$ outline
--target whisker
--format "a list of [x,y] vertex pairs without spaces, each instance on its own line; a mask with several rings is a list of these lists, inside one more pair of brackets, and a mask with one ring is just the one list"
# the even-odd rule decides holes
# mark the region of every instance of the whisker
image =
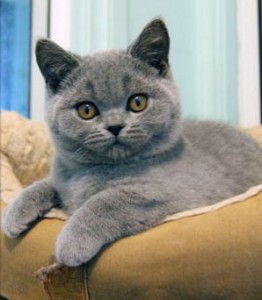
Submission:
[[89,138],[86,142],[89,144],[93,144],[91,145],[101,143],[105,143],[109,140],[105,138],[101,139],[93,139],[89,140]]
[[130,130],[126,131],[128,134],[136,133],[139,134],[141,133],[141,130],[137,129],[132,130],[131,128]]
[[89,135],[87,139],[90,139],[100,137],[104,137],[104,134],[99,133],[97,134],[91,134],[90,137]]

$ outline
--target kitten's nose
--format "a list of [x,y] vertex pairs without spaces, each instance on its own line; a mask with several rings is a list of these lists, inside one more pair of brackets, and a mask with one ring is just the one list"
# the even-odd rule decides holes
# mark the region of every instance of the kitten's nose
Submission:
[[116,136],[119,135],[120,131],[125,127],[122,125],[113,125],[115,126],[111,126],[107,127],[107,130],[111,132],[112,134]]

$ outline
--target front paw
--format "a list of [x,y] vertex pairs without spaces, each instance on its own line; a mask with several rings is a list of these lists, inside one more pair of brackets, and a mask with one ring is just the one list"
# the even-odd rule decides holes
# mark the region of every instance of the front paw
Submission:
[[28,229],[28,224],[24,222],[23,221],[22,212],[20,212],[18,208],[14,204],[10,204],[4,211],[2,215],[1,226],[3,231],[7,236],[11,238],[15,238],[19,236],[21,233]]
[[58,237],[56,244],[56,258],[58,262],[72,267],[78,266],[88,261],[96,255],[103,246],[103,242],[98,240],[97,238],[91,237],[86,234],[80,233],[71,228],[66,226],[62,231]]

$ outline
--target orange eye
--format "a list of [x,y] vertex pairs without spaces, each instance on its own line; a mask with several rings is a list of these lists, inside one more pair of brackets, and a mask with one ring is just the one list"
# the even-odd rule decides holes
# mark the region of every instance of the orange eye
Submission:
[[147,96],[143,95],[136,94],[138,95],[134,95],[129,98],[128,103],[127,109],[132,111],[133,112],[137,113],[141,112],[145,110],[148,104],[148,100]]
[[89,120],[93,118],[98,115],[98,111],[95,105],[90,102],[84,102],[80,104],[76,107],[77,112],[80,117],[81,118],[85,120]]

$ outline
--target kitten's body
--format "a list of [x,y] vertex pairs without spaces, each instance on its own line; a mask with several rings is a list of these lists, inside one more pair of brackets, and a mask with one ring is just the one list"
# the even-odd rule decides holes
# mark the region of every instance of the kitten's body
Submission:
[[[37,48],[37,57],[40,68],[46,80],[48,93],[46,104],[46,115],[56,150],[56,154],[50,178],[36,183],[25,190],[11,206],[6,210],[2,226],[9,236],[16,236],[28,228],[31,222],[43,214],[53,206],[61,205],[71,216],[58,238],[56,246],[56,255],[58,260],[66,264],[75,266],[89,260],[105,245],[119,238],[140,232],[159,223],[169,214],[210,204],[245,191],[251,186],[262,182],[262,150],[254,141],[229,126],[211,122],[189,121],[181,121],[179,99],[176,87],[171,78],[168,62],[169,40],[165,25],[157,19],[146,27],[136,42],[126,51],[110,51],[83,58],[76,57],[48,41],[40,41]],[[90,119],[84,119],[78,108],[84,103],[85,107],[84,116],[88,116],[91,107],[94,114]]]
[[211,204],[226,198],[243,192],[253,185],[261,183],[262,178],[261,174],[262,165],[258,163],[258,159],[262,160],[262,151],[247,137],[228,126],[212,122],[184,121],[181,137],[177,143],[163,154],[157,155],[139,160],[136,159],[115,164],[83,165],[70,162],[63,162],[57,157],[53,173],[54,185],[63,200],[64,208],[70,215],[92,196],[102,191],[115,190],[135,187],[136,191],[143,194],[143,190],[147,185],[153,199],[165,203],[162,214],[163,218],[170,212],[175,212],[198,207],[204,205]]

